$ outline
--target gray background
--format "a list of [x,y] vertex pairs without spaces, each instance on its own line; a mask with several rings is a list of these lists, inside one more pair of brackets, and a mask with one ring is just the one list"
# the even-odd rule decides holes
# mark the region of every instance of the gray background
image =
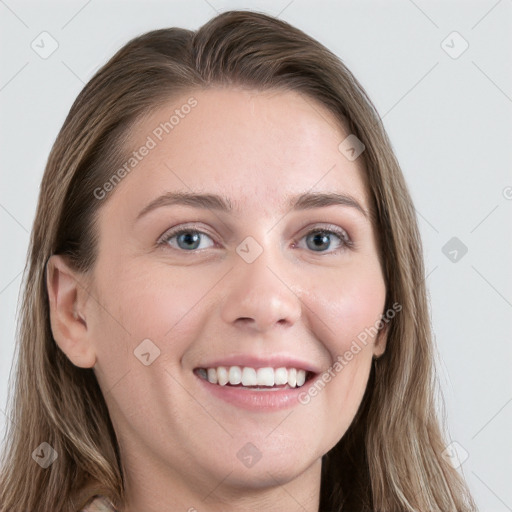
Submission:
[[[1,133],[0,215],[1,257],[0,286],[0,422],[3,431],[7,422],[5,407],[14,343],[15,316],[22,272],[42,174],[52,144],[72,102],[96,69],[130,38],[154,28],[177,26],[195,29],[218,12],[232,8],[257,9],[278,16],[307,32],[340,56],[364,86],[380,112],[412,192],[423,238],[434,331],[439,354],[438,373],[445,400],[449,438],[455,442],[451,460],[457,465],[457,458],[482,511],[512,511],[512,440],[510,435],[512,423],[511,321],[512,305],[512,229],[512,1],[442,2],[402,0],[383,2],[229,1],[213,0],[133,2],[100,1],[34,2],[0,1],[1,74],[0,79]],[[46,30],[58,44],[58,49],[44,60],[30,45],[51,48],[49,36],[39,36]]]

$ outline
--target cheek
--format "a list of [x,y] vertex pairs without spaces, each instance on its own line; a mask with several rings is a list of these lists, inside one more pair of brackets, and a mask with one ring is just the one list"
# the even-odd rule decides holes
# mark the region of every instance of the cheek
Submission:
[[[214,272],[208,271],[201,273],[194,271],[194,279],[191,279],[192,270],[185,268],[181,270],[160,265],[129,265],[110,266],[104,273],[98,268],[97,281],[102,286],[97,292],[101,306],[97,309],[96,334],[93,339],[102,340],[97,347],[99,355],[112,356],[113,352],[133,357],[133,352],[143,340],[150,339],[161,351],[161,355],[167,357],[166,347],[172,346],[173,359],[179,358],[186,348],[186,340],[193,338],[195,328],[199,329],[194,311],[198,312],[204,305],[202,299],[218,278]],[[119,357],[115,364],[120,364]]]
[[317,331],[322,333],[322,340],[334,359],[339,355],[350,349],[354,340],[364,340],[366,344],[360,344],[364,347],[373,340],[375,332],[374,327],[381,317],[385,305],[386,287],[377,261],[374,265],[341,268],[322,279],[316,279],[310,283],[305,293],[307,304],[316,315],[311,315]]
[[377,260],[375,264],[350,268],[344,268],[327,279],[314,281],[314,286],[310,286],[307,295],[307,306],[317,314],[310,316],[314,323],[313,328],[329,353],[332,365],[322,374],[323,379],[312,392],[315,396],[324,394],[325,404],[333,420],[329,428],[330,434],[335,441],[347,430],[355,415],[365,392],[372,363],[373,345],[377,332],[376,325],[381,317],[385,303],[386,290],[384,281]]
[[[201,324],[196,313],[202,304],[201,299],[214,283],[201,278],[196,281],[190,279],[190,269],[177,270],[157,265],[147,265],[145,269],[140,265],[109,266],[108,272],[98,268],[97,281],[101,286],[96,290],[99,306],[96,302],[92,337],[97,354],[96,375],[103,390],[113,390],[108,403],[117,410],[116,414],[129,418],[131,422],[145,428],[141,418],[145,418],[154,413],[154,400],[148,400],[155,389],[170,389],[168,395],[179,394],[180,388],[167,372],[180,371],[181,359],[187,351],[191,342],[200,335]],[[170,402],[165,404],[165,409],[171,410],[173,417],[180,418],[180,411]]]
[[361,403],[363,397],[367,386],[371,365],[371,351],[367,346],[359,352],[348,357],[348,353],[337,358],[331,369],[334,376],[326,388],[327,401],[334,421],[332,427],[338,438],[346,432],[353,420]]

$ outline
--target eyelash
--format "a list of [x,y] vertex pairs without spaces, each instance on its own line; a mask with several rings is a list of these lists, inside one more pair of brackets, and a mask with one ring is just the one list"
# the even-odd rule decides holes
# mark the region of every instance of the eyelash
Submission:
[[[326,228],[315,227],[304,234],[301,239],[315,233],[320,233],[338,236],[340,242],[340,246],[338,249],[331,251],[310,251],[319,254],[327,254],[331,255],[338,254],[347,249],[351,249],[354,247],[354,243],[349,237],[346,231],[333,225],[330,225]],[[166,246],[178,251],[186,253],[196,253],[206,249],[198,249],[186,250],[169,246],[169,241],[173,238],[185,233],[196,233],[210,237],[215,242],[212,237],[212,236],[205,232],[195,228],[195,226],[188,227],[173,228],[164,233],[157,241],[157,246]],[[296,245],[294,241],[294,246]]]

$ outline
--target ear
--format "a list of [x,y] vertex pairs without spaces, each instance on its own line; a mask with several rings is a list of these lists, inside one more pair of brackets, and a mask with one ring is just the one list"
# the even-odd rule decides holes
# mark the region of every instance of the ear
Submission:
[[386,322],[377,334],[374,345],[373,350],[373,354],[375,358],[380,357],[385,351],[386,347],[389,328],[389,324],[390,323]]
[[96,354],[89,336],[85,311],[85,306],[87,302],[88,293],[78,279],[78,275],[68,264],[62,255],[52,255],[48,261],[46,269],[46,279],[50,308],[50,319],[53,336],[57,344],[75,366],[86,368],[92,368],[96,361]]

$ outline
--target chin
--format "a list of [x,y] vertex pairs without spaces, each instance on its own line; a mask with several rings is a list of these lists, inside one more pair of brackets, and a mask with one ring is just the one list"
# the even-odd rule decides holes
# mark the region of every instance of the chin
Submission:
[[[220,453],[220,445],[215,452],[210,449],[209,454],[210,471],[215,474],[214,480],[218,482],[223,481],[225,485],[235,488],[253,489],[255,490],[289,483],[310,467],[316,463],[320,464],[322,456],[330,447],[320,450],[312,439],[309,443],[304,439],[293,439],[290,434],[278,434],[273,440],[269,440],[268,431],[254,436],[250,442],[248,435],[240,436],[230,439],[229,444]],[[289,442],[285,441],[288,436]],[[315,441],[319,440],[317,435]],[[203,470],[207,467],[205,463]]]

